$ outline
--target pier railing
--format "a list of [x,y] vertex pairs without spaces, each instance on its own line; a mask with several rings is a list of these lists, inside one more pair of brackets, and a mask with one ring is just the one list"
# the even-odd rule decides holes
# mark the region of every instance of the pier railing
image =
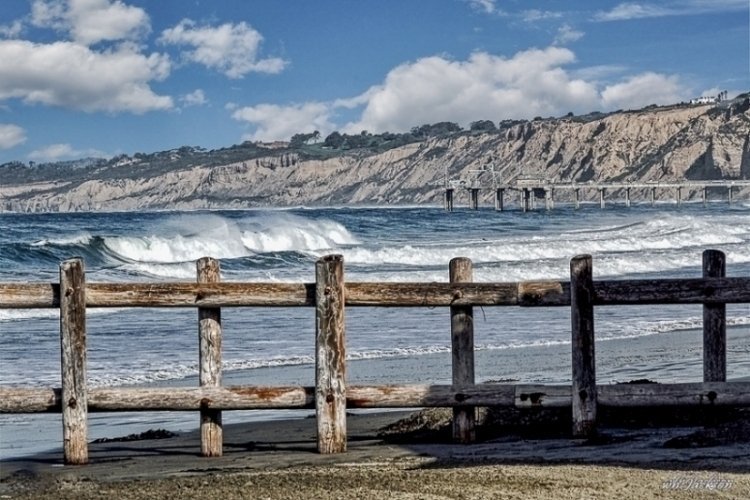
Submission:
[[[726,382],[726,303],[750,303],[750,277],[725,277],[725,257],[721,251],[708,250],[703,253],[703,277],[683,279],[592,280],[592,256],[580,255],[571,260],[569,281],[531,281],[512,283],[474,283],[471,260],[457,257],[449,263],[449,283],[346,283],[341,255],[324,256],[316,264],[316,283],[220,283],[219,261],[206,257],[197,262],[197,283],[87,283],[82,259],[65,260],[60,267],[60,282],[40,284],[0,283],[0,309],[60,308],[62,388],[0,387],[0,413],[62,412],[64,461],[69,464],[83,464],[88,462],[87,412],[146,411],[200,411],[201,452],[205,457],[222,455],[221,411],[233,410],[315,408],[318,450],[323,454],[346,451],[346,408],[453,407],[453,440],[467,444],[475,440],[475,408],[484,406],[531,407],[571,407],[574,437],[589,437],[596,433],[598,406],[750,406],[750,382]],[[197,307],[199,322],[199,388],[88,388],[86,373],[86,307]],[[598,305],[703,304],[703,382],[675,384],[596,384],[594,309]],[[449,307],[452,351],[452,385],[347,385],[346,376],[345,308],[358,306]],[[474,383],[473,310],[475,306],[571,307],[572,385]],[[221,308],[225,307],[314,307],[316,311],[315,330],[315,386],[221,386]]]

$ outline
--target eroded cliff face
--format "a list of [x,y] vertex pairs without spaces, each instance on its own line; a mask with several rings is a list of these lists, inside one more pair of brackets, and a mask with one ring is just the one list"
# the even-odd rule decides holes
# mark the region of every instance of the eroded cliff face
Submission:
[[119,176],[111,170],[104,176],[77,182],[56,181],[9,185],[0,180],[0,211],[48,211],[229,208],[276,206],[361,204],[409,204],[440,203],[446,167],[450,178],[469,180],[477,176],[475,171],[490,163],[494,165],[498,180],[504,183],[523,176],[562,181],[660,181],[750,178],[750,103],[746,99],[724,107],[702,106],[681,106],[617,113],[585,123],[574,119],[539,120],[521,123],[489,133],[477,134],[465,133],[413,143],[378,154],[359,152],[323,160],[304,160],[293,153],[269,151],[268,156],[214,167],[194,166],[147,177]]

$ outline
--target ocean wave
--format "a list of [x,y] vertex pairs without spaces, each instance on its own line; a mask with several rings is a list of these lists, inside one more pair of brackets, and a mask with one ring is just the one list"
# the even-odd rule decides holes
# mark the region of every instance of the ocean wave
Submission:
[[329,220],[316,220],[290,215],[277,215],[270,217],[265,217],[257,230],[247,230],[242,233],[242,241],[245,247],[256,253],[264,253],[289,251],[306,252],[335,249],[340,246],[347,245],[356,245],[360,243],[342,224]]
[[77,246],[90,244],[93,238],[91,234],[87,232],[83,232],[67,237],[43,239],[34,242],[29,246],[34,247],[57,246]]
[[239,221],[233,221],[214,215],[203,215],[191,217],[183,217],[180,223],[173,222],[164,235],[106,237],[105,245],[122,259],[128,261],[166,264],[193,261],[204,256],[220,259],[231,259],[272,252],[292,251],[299,252],[335,248],[339,245],[354,245],[359,243],[343,225],[329,220],[315,220],[289,214],[277,213]]
[[283,212],[249,212],[247,217],[235,219],[211,213],[190,213],[173,215],[137,232],[126,234],[113,234],[81,232],[68,236],[57,236],[40,239],[9,252],[14,260],[24,261],[55,262],[78,254],[95,268],[120,268],[126,274],[143,274],[148,276],[185,278],[189,275],[184,267],[171,268],[166,265],[192,262],[205,256],[221,259],[237,259],[274,253],[289,252],[304,254],[312,252],[334,251],[341,246],[354,246],[360,242],[343,224],[327,219],[315,219]]
[[[583,230],[576,229],[559,233],[464,239],[457,239],[455,243],[436,242],[381,245],[377,247],[362,245],[342,250],[345,262],[363,267],[396,266],[401,270],[408,271],[412,268],[420,268],[430,274],[435,266],[446,266],[451,258],[461,256],[471,259],[476,266],[497,267],[507,263],[514,268],[523,263],[524,271],[510,269],[503,281],[519,279],[558,278],[567,274],[567,261],[576,254],[592,254],[596,260],[595,271],[607,276],[677,269],[699,265],[700,261],[699,251],[707,247],[719,247],[726,251],[729,263],[750,262],[750,246],[748,240],[750,225],[748,218],[726,217],[668,217],[620,225],[606,225]],[[549,271],[553,266],[552,273],[544,276],[538,270]]]

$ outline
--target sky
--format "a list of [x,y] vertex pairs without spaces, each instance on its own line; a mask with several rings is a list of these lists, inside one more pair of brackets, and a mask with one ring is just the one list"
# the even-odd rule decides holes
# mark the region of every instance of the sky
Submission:
[[730,97],[750,89],[750,0],[647,0],[630,2],[595,0],[2,0],[0,7],[0,161],[40,162],[152,152],[187,146],[215,149],[247,141],[288,140],[293,134],[319,131],[322,137],[336,130],[348,133],[404,132],[422,124],[450,121],[465,127],[477,120],[527,119],[675,103],[727,90]]

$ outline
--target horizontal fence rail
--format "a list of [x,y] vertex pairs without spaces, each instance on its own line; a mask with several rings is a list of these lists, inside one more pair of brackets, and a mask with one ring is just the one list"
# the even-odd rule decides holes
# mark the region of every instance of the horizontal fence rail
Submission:
[[[62,413],[64,463],[79,464],[88,463],[87,412],[152,411],[199,411],[202,456],[222,455],[222,411],[260,409],[316,409],[319,450],[322,454],[346,451],[346,408],[453,407],[453,440],[467,444],[475,441],[475,407],[488,406],[527,408],[567,407],[572,409],[574,437],[591,437],[597,433],[597,408],[602,407],[667,406],[750,406],[750,382],[726,382],[726,303],[750,303],[750,277],[727,277],[724,253],[711,249],[703,253],[703,277],[683,279],[593,280],[592,257],[584,254],[571,259],[571,281],[529,281],[513,283],[477,283],[472,280],[472,262],[466,258],[453,259],[449,267],[450,283],[381,283],[345,282],[342,256],[325,256],[316,263],[316,283],[220,283],[219,261],[205,257],[197,262],[197,283],[87,283],[82,259],[71,259],[60,264],[60,284],[0,283],[0,309],[60,308],[62,388],[0,387],[0,413]],[[194,307],[199,311],[199,388],[86,388],[86,309],[92,307]],[[594,307],[647,304],[703,304],[704,382],[673,384],[636,384],[606,385],[596,384]],[[451,385],[346,385],[345,309],[349,307],[447,307],[450,311],[453,380]],[[474,383],[474,306],[571,307],[572,385],[508,384]],[[315,307],[315,386],[222,386],[221,381],[221,311],[223,307]]]
[[[147,411],[197,411],[208,408],[218,410],[311,409],[315,407],[315,386],[227,386],[211,388],[94,388],[88,390],[88,411],[93,412]],[[491,384],[487,383],[458,389],[450,385],[355,385],[346,387],[347,408],[401,408],[487,406],[514,406],[522,408],[571,406],[571,385],[515,384]],[[614,407],[646,406],[750,406],[750,382],[705,382],[707,383],[597,385],[598,405]],[[59,389],[0,388],[0,413],[61,413],[62,397]]]
[[[230,282],[217,284],[180,283],[90,283],[86,285],[86,306],[99,308],[122,307],[311,307],[315,306],[315,284],[255,283]],[[565,281],[527,281],[516,283],[347,283],[345,305],[349,307],[413,307],[472,306],[514,306],[531,307],[570,306],[570,283]],[[702,304],[707,303],[745,303],[750,289],[750,277],[727,278],[653,279],[627,280],[602,280],[594,282],[594,305]],[[56,308],[60,306],[60,288],[58,284],[0,283],[0,309],[21,309]]]

